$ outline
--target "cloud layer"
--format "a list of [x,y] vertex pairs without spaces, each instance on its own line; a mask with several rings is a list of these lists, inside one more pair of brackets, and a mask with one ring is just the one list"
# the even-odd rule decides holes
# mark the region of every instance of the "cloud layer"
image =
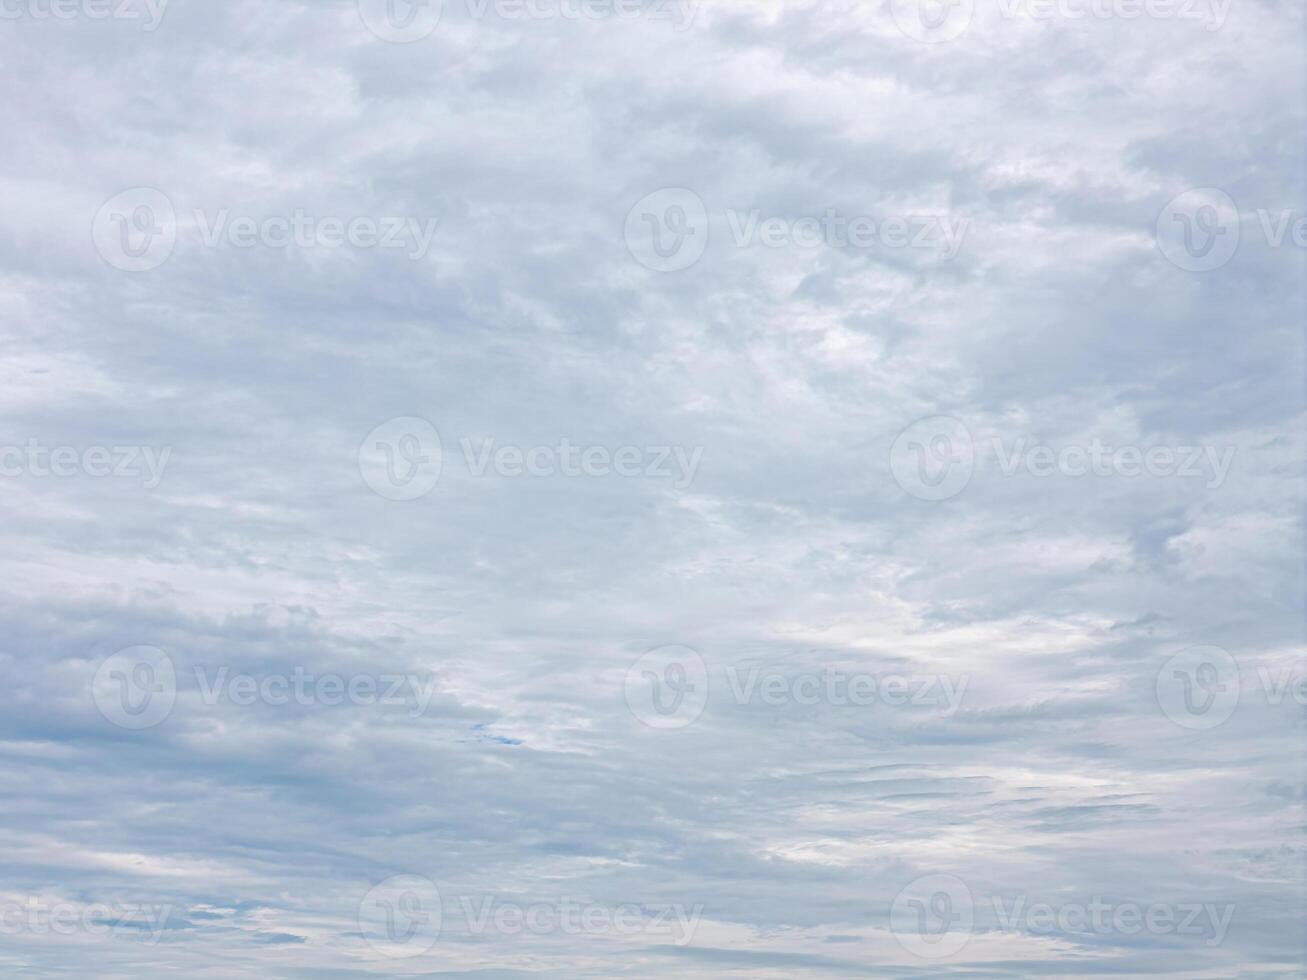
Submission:
[[647,2],[195,2],[13,0],[4,6],[0,274],[3,530],[0,955],[4,975],[131,978],[1056,976],[1297,977],[1304,964],[1304,267],[1303,11],[1279,0],[1183,3]]

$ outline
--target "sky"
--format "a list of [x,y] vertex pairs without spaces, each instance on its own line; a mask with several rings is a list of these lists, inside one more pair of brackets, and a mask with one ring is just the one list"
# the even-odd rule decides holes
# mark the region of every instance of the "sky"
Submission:
[[0,975],[16,977],[374,978],[1302,977],[1307,966],[1304,546],[1304,250],[1307,246],[1304,8],[1287,0],[226,0],[1,0],[0,245]]

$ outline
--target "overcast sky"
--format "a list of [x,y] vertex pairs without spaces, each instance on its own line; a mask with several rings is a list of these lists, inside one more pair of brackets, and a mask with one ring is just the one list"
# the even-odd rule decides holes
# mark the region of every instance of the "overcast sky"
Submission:
[[1289,0],[784,0],[224,0],[1,0],[0,503],[0,974],[13,977],[195,978],[534,977],[1302,977],[1304,968],[1304,453],[1304,9]]

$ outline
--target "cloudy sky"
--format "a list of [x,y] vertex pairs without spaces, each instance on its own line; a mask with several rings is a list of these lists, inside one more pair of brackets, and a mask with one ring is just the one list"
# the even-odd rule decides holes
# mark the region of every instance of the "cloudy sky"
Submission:
[[2,0],[0,204],[0,564],[0,974],[16,977],[194,978],[537,977],[1302,977],[1307,949],[1304,843],[1304,247],[1304,9],[1289,0],[574,0]]

